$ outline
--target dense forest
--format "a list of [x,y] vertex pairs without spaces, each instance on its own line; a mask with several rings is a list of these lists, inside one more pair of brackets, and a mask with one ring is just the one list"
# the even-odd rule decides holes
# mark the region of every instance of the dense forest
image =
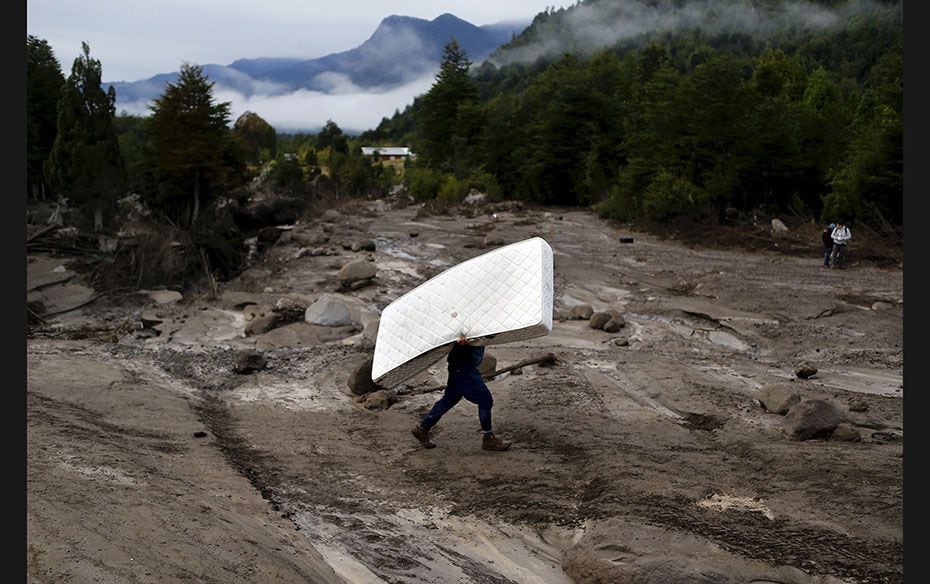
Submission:
[[[370,141],[412,143],[421,161],[409,178],[421,198],[439,192],[455,198],[474,186],[503,193],[510,197],[549,204],[595,206],[604,216],[628,221],[723,220],[728,210],[782,213],[827,220],[844,217],[892,234],[903,226],[903,26],[901,2],[819,2],[807,5],[811,22],[833,16],[831,24],[798,26],[801,16],[787,17],[785,2],[689,3],[724,14],[724,7],[751,8],[765,28],[741,33],[738,28],[695,26],[630,35],[598,48],[579,26],[581,10],[620,30],[632,4],[660,6],[667,4],[587,0],[567,9],[542,12],[526,31],[477,67],[451,42],[432,90],[363,136]],[[523,54],[543,38],[549,50],[534,60],[519,62],[511,56]]]
[[[405,192],[420,202],[458,203],[474,188],[496,199],[512,199],[549,205],[590,206],[606,218],[648,224],[676,222],[721,223],[737,213],[784,214],[821,221],[847,219],[899,240],[903,231],[903,2],[855,0],[789,4],[772,0],[736,0],[719,2],[583,0],[568,8],[540,13],[528,28],[480,64],[473,64],[453,38],[447,44],[433,86],[410,105],[359,136],[348,136],[331,120],[317,134],[281,134],[254,112],[231,119],[230,103],[215,100],[212,83],[198,65],[183,63],[178,81],[168,85],[144,117],[116,115],[114,90],[101,85],[101,65],[85,42],[66,77],[47,41],[27,35],[27,200],[60,201],[77,210],[85,229],[116,233],[127,196],[144,205],[155,219],[189,234],[193,246],[208,246],[216,264],[234,272],[235,253],[216,236],[247,228],[241,217],[229,225],[229,214],[257,188],[299,201]],[[402,173],[361,154],[361,146],[409,145],[418,157]],[[673,23],[651,28],[643,22]]]

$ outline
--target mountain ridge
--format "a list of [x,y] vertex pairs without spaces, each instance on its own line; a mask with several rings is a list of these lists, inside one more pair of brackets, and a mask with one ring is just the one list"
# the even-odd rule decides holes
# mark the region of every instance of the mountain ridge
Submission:
[[[453,37],[473,62],[481,61],[527,26],[530,22],[502,22],[478,27],[447,12],[431,20],[393,14],[384,18],[369,38],[355,48],[310,59],[282,57],[239,58],[227,65],[207,64],[201,66],[204,73],[218,88],[234,91],[248,98],[257,95],[277,96],[303,90],[332,94],[348,91],[362,91],[396,87],[422,77],[438,68],[445,44]],[[174,71],[135,81],[103,82],[116,90],[117,109],[133,104],[138,110],[143,103],[150,103],[162,94],[166,84],[176,81],[180,72]]]

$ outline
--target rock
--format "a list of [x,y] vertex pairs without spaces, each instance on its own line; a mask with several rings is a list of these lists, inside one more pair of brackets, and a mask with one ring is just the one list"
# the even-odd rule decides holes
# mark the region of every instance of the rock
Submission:
[[373,283],[372,279],[366,279],[364,280],[358,280],[353,282],[349,285],[349,289],[353,290],[357,290],[363,288],[372,284]]
[[894,432],[886,430],[879,431],[873,432],[872,437],[873,442],[896,442],[902,440],[902,437]]
[[332,327],[338,327],[354,325],[348,308],[344,302],[330,295],[325,295],[306,308],[304,319],[305,321],[310,324]]
[[207,432],[203,431],[195,431],[192,435],[196,438],[200,438],[207,437]]
[[266,315],[256,316],[247,322],[244,331],[245,336],[252,336],[266,333],[274,328],[278,321],[278,315],[274,313],[264,314]]
[[512,375],[522,375],[523,373],[522,367],[514,369],[510,372],[511,374]]
[[381,389],[365,395],[360,401],[364,408],[368,410],[384,410],[389,409],[391,405],[397,402],[398,398],[396,392],[392,390]]
[[809,378],[816,374],[818,370],[816,366],[807,361],[803,361],[796,366],[795,370],[795,374],[798,378],[805,379]]
[[617,338],[613,341],[616,346],[629,346],[629,339],[627,338]]
[[367,349],[374,348],[376,341],[380,322],[380,318],[375,318],[365,322],[363,319],[364,326],[361,338],[359,342],[359,346]]
[[893,304],[886,302],[882,301],[878,301],[873,303],[871,307],[872,309],[877,311],[881,310],[885,310],[893,308]]
[[303,233],[292,233],[292,239],[295,244],[301,247],[311,248],[323,244],[328,243],[330,239],[330,236],[323,233],[315,233],[311,234]]
[[851,442],[859,442],[862,438],[861,434],[855,426],[846,422],[842,422],[836,426],[830,437],[833,440]]
[[474,189],[472,189],[469,193],[464,199],[463,202],[469,205],[478,205],[484,203],[488,197],[485,193],[481,193]]
[[244,305],[242,309],[244,319],[248,322],[258,317],[265,316],[272,313],[273,309],[266,305],[261,305],[253,303]]
[[374,263],[367,260],[356,260],[345,265],[339,270],[337,277],[343,285],[348,286],[354,282],[360,280],[364,280],[372,278],[376,275],[377,271]]
[[375,242],[370,240],[366,240],[364,241],[356,241],[352,242],[350,250],[354,252],[363,251],[375,251],[376,247]]
[[849,404],[849,410],[855,412],[864,412],[869,409],[869,405],[866,401],[859,399],[850,399]]
[[294,259],[299,259],[301,258],[308,253],[308,249],[305,247],[301,247],[296,251],[294,255]]
[[622,317],[617,318],[611,318],[608,322],[603,325],[603,330],[608,333],[615,333],[625,326],[626,322]]
[[781,384],[777,383],[763,386],[756,395],[756,399],[760,402],[761,406],[768,411],[776,414],[783,415],[787,414],[790,409],[801,401],[800,393],[789,384]]
[[419,232],[415,231],[412,231],[408,233],[410,238],[415,238],[419,236]]
[[483,243],[484,247],[490,247],[499,246],[504,244],[504,239],[499,235],[495,233],[488,233],[485,237]]
[[612,319],[611,315],[606,312],[596,312],[592,314],[589,320],[589,327],[598,330],[602,330],[605,324]]
[[260,352],[253,350],[242,350],[235,353],[234,360],[233,372],[240,374],[246,374],[259,371],[265,368],[267,364],[267,360]]
[[347,384],[349,390],[352,395],[363,395],[383,389],[373,381],[371,376],[373,361],[373,357],[369,357],[355,368],[349,376]]
[[492,355],[486,352],[483,359],[479,366],[479,372],[482,376],[490,374],[496,371],[497,363],[497,359]]
[[289,321],[299,320],[299,319],[304,313],[306,306],[299,302],[289,298],[283,297],[277,301],[272,309],[273,312],[283,316],[287,316],[297,314],[297,318],[290,318]]
[[622,243],[629,244],[634,243],[634,238],[630,236],[620,236],[619,238],[619,242]]
[[155,290],[148,292],[148,296],[158,304],[170,304],[178,302],[183,299],[183,295],[178,292],[171,290]]
[[590,305],[586,304],[579,304],[571,308],[570,317],[573,320],[587,320],[591,318],[593,314],[593,309]]
[[773,235],[777,235],[784,234],[788,233],[788,227],[780,220],[776,218],[771,220],[772,231]]
[[806,440],[818,438],[829,437],[843,419],[837,408],[832,404],[824,400],[814,399],[802,401],[791,408],[785,417],[784,424],[790,436],[798,440]]
[[337,210],[330,208],[325,211],[321,216],[321,220],[327,222],[331,222],[339,218],[340,214]]

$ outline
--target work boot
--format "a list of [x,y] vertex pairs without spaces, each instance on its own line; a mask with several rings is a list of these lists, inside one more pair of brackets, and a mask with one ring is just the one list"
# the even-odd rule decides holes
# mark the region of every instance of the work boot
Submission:
[[430,431],[423,429],[418,423],[411,432],[425,448],[434,448],[437,444],[431,442],[429,432]]
[[507,450],[512,443],[503,441],[492,433],[487,433],[483,435],[482,449],[486,450],[501,451]]

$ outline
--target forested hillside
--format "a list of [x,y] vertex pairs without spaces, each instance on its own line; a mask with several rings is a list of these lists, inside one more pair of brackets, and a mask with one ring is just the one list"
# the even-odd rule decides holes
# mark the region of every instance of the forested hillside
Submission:
[[902,2],[647,2],[588,0],[569,8],[539,14],[528,29],[477,67],[451,42],[432,90],[362,138],[412,144],[421,161],[408,180],[420,197],[441,196],[455,199],[474,186],[523,200],[566,205],[595,205],[604,216],[624,220],[665,221],[681,218],[718,222],[734,211],[788,212],[828,221],[844,217],[892,234],[903,225],[902,136],[903,72],[903,11]]

